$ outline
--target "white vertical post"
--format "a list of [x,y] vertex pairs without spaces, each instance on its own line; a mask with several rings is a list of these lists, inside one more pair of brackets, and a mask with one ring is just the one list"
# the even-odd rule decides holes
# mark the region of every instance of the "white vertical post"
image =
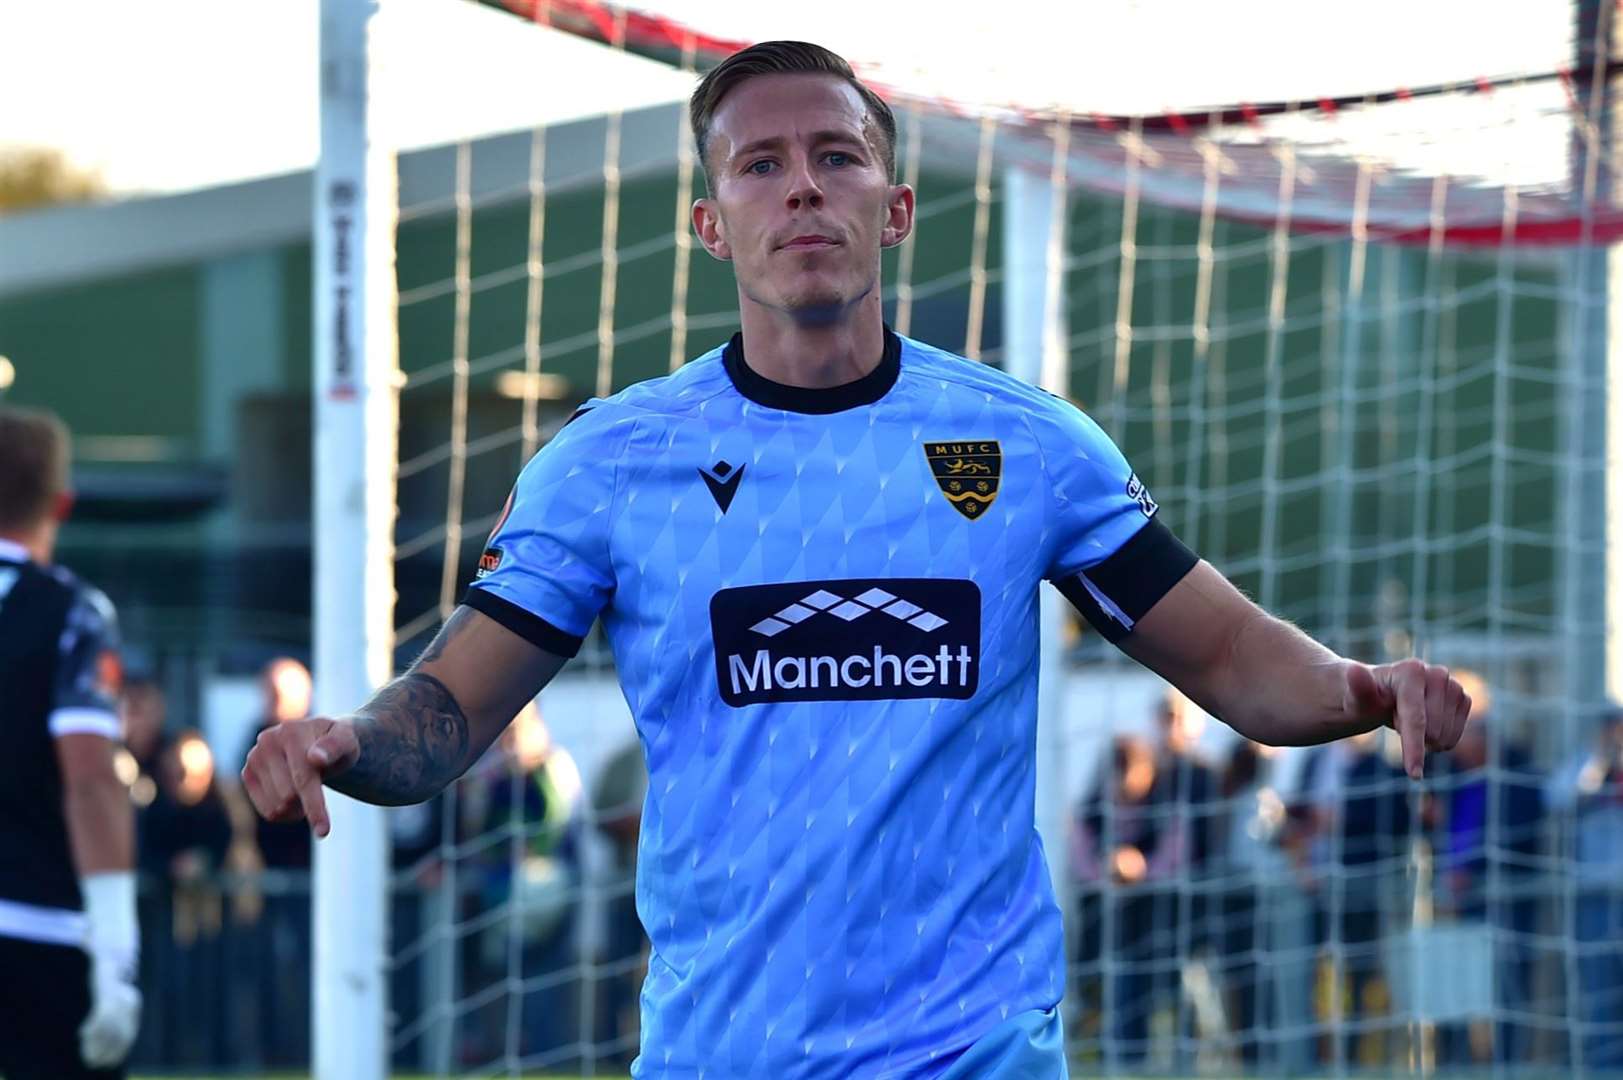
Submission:
[[[373,124],[370,48],[376,37],[380,0],[321,0],[321,149],[313,198],[314,421],[314,649],[315,709],[322,715],[340,715],[358,706],[392,674],[393,540],[397,419],[394,234],[398,206],[394,152]],[[320,1080],[383,1080],[387,1065],[387,834],[383,810],[328,791],[332,833],[315,847],[312,1025],[316,1076]]]
[[[1063,268],[1066,192],[1052,179],[1012,166],[1003,176],[1003,354],[1005,372],[1061,395],[1067,391],[1067,328]],[[1063,656],[1065,621],[1064,600],[1055,589],[1041,589],[1036,798],[1037,828],[1042,836],[1052,881],[1063,911],[1069,914],[1071,893],[1067,858],[1068,742],[1064,719],[1065,682]]]
[[[1559,754],[1568,756],[1591,740],[1595,722],[1623,690],[1623,558],[1623,364],[1623,335],[1610,332],[1623,326],[1623,247],[1597,242],[1591,233],[1594,211],[1618,204],[1619,97],[1609,63],[1620,35],[1616,7],[1593,0],[1574,3],[1575,85],[1578,109],[1574,117],[1570,176],[1574,208],[1585,220],[1578,245],[1567,255],[1565,272],[1569,298],[1562,352],[1567,380],[1563,413],[1568,477],[1564,492],[1566,538],[1563,597],[1567,708]],[[1581,1002],[1584,990],[1576,934],[1567,935],[1564,960],[1566,1000]],[[1580,1076],[1593,1031],[1582,1019],[1567,1026],[1569,1058]],[[1577,904],[1577,874],[1562,873],[1561,904],[1572,912]]]
[[[1568,478],[1564,495],[1568,547],[1564,570],[1564,649],[1567,659],[1566,693],[1570,701],[1568,726],[1559,752],[1567,755],[1581,745],[1609,699],[1623,694],[1623,576],[1610,571],[1619,565],[1623,533],[1623,469],[1616,468],[1623,443],[1623,337],[1610,332],[1623,321],[1623,248],[1594,242],[1586,230],[1566,259],[1566,283],[1570,297],[1562,356],[1570,358],[1564,411]],[[1615,93],[1604,63],[1619,32],[1608,4],[1575,4],[1579,115],[1576,119],[1571,173],[1576,211],[1584,215],[1618,200],[1613,162],[1618,144]]]

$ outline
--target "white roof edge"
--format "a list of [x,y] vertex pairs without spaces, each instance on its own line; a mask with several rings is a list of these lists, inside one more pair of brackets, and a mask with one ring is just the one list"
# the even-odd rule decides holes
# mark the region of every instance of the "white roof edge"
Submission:
[[[62,206],[0,218],[0,297],[142,270],[233,250],[281,244],[309,231],[311,174],[303,172],[177,194],[86,205]],[[252,204],[254,213],[244,214],[243,205]]]
[[[46,209],[0,217],[0,296],[8,296],[302,240],[310,234],[312,214],[312,171],[303,171],[166,195]],[[601,181],[606,120],[602,116],[547,128],[546,189],[556,194]],[[674,101],[623,114],[620,171],[629,177],[676,167],[682,104]],[[489,204],[527,196],[532,131],[518,131],[473,141],[473,196]],[[401,207],[444,202],[453,195],[455,145],[401,153],[399,161]]]

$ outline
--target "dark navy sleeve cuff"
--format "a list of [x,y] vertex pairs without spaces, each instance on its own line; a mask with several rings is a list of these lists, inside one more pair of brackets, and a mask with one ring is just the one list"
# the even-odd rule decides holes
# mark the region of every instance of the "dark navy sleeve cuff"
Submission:
[[537,647],[558,656],[571,658],[577,655],[584,641],[582,636],[572,634],[558,627],[547,620],[483,588],[471,585],[464,595],[463,604],[484,614]]
[[1117,644],[1128,635],[1139,620],[1199,562],[1199,558],[1156,518],[1099,564],[1055,582],[1057,588],[1105,639]]

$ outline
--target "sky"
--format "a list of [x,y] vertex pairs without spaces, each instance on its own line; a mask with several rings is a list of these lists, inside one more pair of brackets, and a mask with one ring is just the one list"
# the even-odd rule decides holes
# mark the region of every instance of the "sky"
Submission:
[[[727,39],[805,38],[826,44],[850,58],[866,78],[970,107],[1064,108],[1076,113],[1153,114],[1230,103],[1359,94],[1373,90],[1552,71],[1572,62],[1571,5],[1549,0],[1368,0],[1353,7],[1286,0],[1121,0],[1063,5],[1037,0],[959,6],[947,19],[938,0],[822,0],[816,5],[767,4],[756,0],[637,0],[634,6]],[[119,194],[160,194],[310,168],[318,150],[318,0],[54,0],[43,4],[0,4],[0,100],[29,103],[0,114],[0,145],[56,145]],[[408,149],[685,97],[694,78],[659,64],[544,29],[468,0],[384,0],[376,74],[388,109],[378,120]],[[1332,128],[1312,117],[1272,121],[1260,134],[1288,134],[1326,151],[1366,156],[1405,171],[1479,176],[1491,183],[1558,184],[1565,177],[1567,129],[1560,86],[1553,84],[1341,116]]]
[[[0,145],[57,146],[81,167],[97,170],[115,194],[161,194],[311,168],[319,148],[319,0],[51,0],[47,3],[0,3],[0,100],[29,104],[0,111]],[[379,119],[395,126],[397,146],[408,149],[682,98],[690,92],[694,78],[653,62],[545,29],[467,0],[385,0],[376,77],[393,114]]]
[[874,76],[958,101],[1043,107],[1064,103],[1074,110],[1129,114],[1192,109],[1215,104],[1358,94],[1373,89],[1552,70],[1572,61],[1570,4],[1557,0],[1365,0],[1354,6],[1292,0],[1085,0],[1064,4],[1033,0],[944,6],[937,0],[826,0],[813,5],[771,4],[753,0],[632,0],[631,7],[728,39],[800,38],[827,45]]

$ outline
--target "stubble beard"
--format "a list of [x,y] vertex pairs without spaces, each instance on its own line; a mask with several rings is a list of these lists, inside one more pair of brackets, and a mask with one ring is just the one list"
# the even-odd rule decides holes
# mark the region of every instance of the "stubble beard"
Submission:
[[742,282],[742,290],[749,299],[762,306],[775,309],[787,315],[797,323],[807,326],[822,326],[834,324],[878,287],[877,271],[872,278],[858,287],[843,289],[836,282],[818,282],[787,290],[774,297],[764,296],[747,282]]

